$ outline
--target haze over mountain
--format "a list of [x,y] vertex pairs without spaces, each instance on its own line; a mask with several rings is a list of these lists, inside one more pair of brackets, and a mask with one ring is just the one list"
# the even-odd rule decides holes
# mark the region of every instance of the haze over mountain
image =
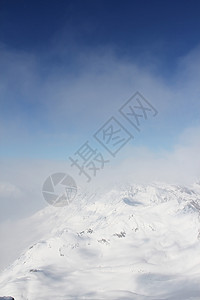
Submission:
[[160,299],[199,299],[200,291],[200,225],[199,221],[200,205],[200,184],[195,184],[190,187],[179,186],[158,183],[149,185],[128,185],[115,188],[107,192],[92,194],[86,192],[79,194],[75,200],[68,206],[61,208],[47,207],[36,214],[30,219],[30,224],[35,223],[34,228],[40,232],[43,236],[28,247],[15,262],[2,272],[0,279],[0,286],[1,296],[10,295],[17,299],[41,300],[50,298],[62,300],[75,299]]

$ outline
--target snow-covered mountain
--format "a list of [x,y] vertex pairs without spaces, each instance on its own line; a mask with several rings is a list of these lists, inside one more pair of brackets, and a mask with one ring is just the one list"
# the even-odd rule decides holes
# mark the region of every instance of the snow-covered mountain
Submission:
[[189,188],[162,184],[153,184],[151,185],[129,185],[114,189],[108,192],[95,194],[82,193],[68,206],[62,208],[48,207],[38,213],[34,218],[38,219],[37,230],[44,232],[43,239],[30,246],[13,264],[3,271],[0,277],[0,296],[12,295],[16,300],[36,300],[54,299],[58,300],[79,299],[155,299],[200,299],[200,224],[199,220],[200,204],[200,185],[196,184]]

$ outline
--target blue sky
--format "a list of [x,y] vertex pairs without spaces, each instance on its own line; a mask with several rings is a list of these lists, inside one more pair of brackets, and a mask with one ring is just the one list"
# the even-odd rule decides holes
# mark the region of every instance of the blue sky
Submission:
[[[135,139],[122,151],[111,167],[118,164],[125,170],[129,167],[123,160],[131,161],[133,154],[137,156],[131,164],[144,171],[138,173],[141,180],[145,178],[177,181],[181,178],[185,181],[191,181],[200,176],[198,169],[200,165],[198,159],[200,126],[199,121],[200,103],[199,99],[200,91],[199,83],[200,77],[200,21],[199,17],[200,9],[200,1],[86,1],[25,1],[0,0],[0,162],[1,166],[0,183],[0,194],[6,207],[7,200],[13,192],[18,195],[13,209],[14,213],[21,202],[21,210],[34,184],[34,189],[40,191],[39,187],[45,176],[60,167],[84,142],[91,139],[95,131],[111,116],[116,116],[121,105],[138,90],[157,108],[159,113],[154,120],[148,120],[140,134],[133,132]],[[33,203],[39,192],[36,192],[29,204]],[[145,165],[157,172],[152,173],[146,169]],[[126,123],[127,129],[131,127]],[[30,178],[30,168],[32,173]]]
[[[199,15],[200,5],[198,1],[128,1],[124,3],[120,1],[1,1],[0,8],[0,37],[2,89],[0,102],[1,106],[1,119],[3,123],[3,141],[0,154],[11,157],[62,158],[65,153],[73,150],[73,142],[69,144],[64,142],[74,133],[74,147],[78,145],[81,136],[88,138],[92,132],[91,127],[95,128],[94,120],[104,121],[107,116],[106,105],[98,117],[93,111],[99,100],[87,85],[91,76],[99,88],[97,92],[102,94],[106,101],[113,105],[113,110],[141,87],[132,84],[132,89],[124,87],[120,100],[111,99],[114,82],[110,83],[106,88],[112,91],[106,94],[105,89],[105,83],[111,73],[115,73],[119,65],[127,66],[131,64],[157,78],[169,87],[174,85],[179,78],[181,73],[180,61],[199,45]],[[177,134],[192,122],[198,121],[198,114],[194,106],[188,119],[188,111],[183,113],[184,117],[173,119],[171,114],[171,123],[175,122],[171,135],[171,139],[162,139],[162,135],[158,133],[158,140],[154,141],[153,146],[159,143],[159,147],[172,147]],[[62,115],[54,109],[52,102],[58,102],[58,108],[64,97],[63,85],[67,89],[67,85],[76,89],[80,84],[80,95],[73,95],[73,90],[66,96],[65,103],[66,115]],[[83,111],[84,104],[88,106],[87,113],[76,112],[73,106],[73,97],[80,98],[77,103]],[[162,123],[164,136],[166,126],[172,126],[166,123],[167,114],[163,114]],[[141,143],[146,144],[151,142],[143,135]],[[108,105],[108,115],[112,113],[112,105]],[[56,86],[48,91],[48,87],[52,82]],[[48,101],[49,93],[52,98],[55,91],[54,99]],[[120,74],[116,80],[120,81]],[[85,88],[82,87],[85,79]],[[127,79],[122,76],[122,81]],[[91,98],[86,102],[86,98]]]
[[54,39],[62,37],[65,43],[70,43],[86,45],[92,47],[110,44],[118,48],[119,54],[138,55],[142,52],[152,52],[162,55],[164,59],[171,61],[184,54],[194,47],[199,41],[199,2],[194,0],[189,2],[187,1],[127,1],[124,3],[121,1],[44,1],[7,1],[3,0],[1,3],[1,16],[0,20],[1,34],[1,42],[6,44],[8,47],[24,51],[43,53],[52,45]]

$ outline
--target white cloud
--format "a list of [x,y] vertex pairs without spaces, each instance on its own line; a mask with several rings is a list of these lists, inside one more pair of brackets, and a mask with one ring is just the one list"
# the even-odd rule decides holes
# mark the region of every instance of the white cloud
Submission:
[[[67,155],[71,149],[82,145],[111,115],[115,114],[120,106],[138,89],[159,111],[155,124],[151,124],[151,136],[158,134],[157,141],[164,135],[170,143],[169,147],[164,144],[160,146],[160,150],[149,149],[144,137],[142,146],[132,145],[123,150],[118,159],[111,161],[110,165],[102,172],[94,183],[97,187],[102,182],[106,183],[115,180],[151,181],[156,180],[175,182],[191,182],[199,176],[199,126],[198,115],[200,107],[198,99],[199,95],[199,72],[197,67],[199,60],[199,48],[180,59],[178,68],[171,79],[165,81],[162,71],[151,65],[145,67],[136,62],[120,58],[108,48],[94,50],[95,54],[85,51],[75,61],[75,66],[70,71],[64,57],[62,69],[55,66],[44,71],[48,65],[38,57],[23,53],[19,54],[0,49],[1,53],[0,63],[5,70],[0,88],[1,99],[5,99],[14,113],[9,119],[3,114],[0,133],[4,141],[3,147],[14,141],[14,145],[20,145],[24,154],[29,155],[29,150],[33,153],[40,153],[43,149],[41,145],[47,144],[45,150],[48,155],[51,150],[50,142],[56,146],[54,152],[58,155],[65,145],[60,145],[60,139],[65,140],[66,146],[66,155],[62,161],[35,159],[4,159],[1,168],[0,181],[5,183],[0,186],[1,194],[13,201],[14,197],[16,201],[13,210],[16,216],[33,212],[46,204],[42,202],[41,187],[43,182],[49,174],[59,171],[69,172],[67,166]],[[22,102],[31,104],[39,110],[33,118],[32,108],[23,111],[17,101],[16,95],[23,96]],[[4,200],[4,209],[8,210],[12,203]],[[84,182],[73,168],[73,172],[77,179]],[[13,146],[13,157],[16,151]],[[178,139],[174,144],[174,138]],[[60,56],[62,62],[62,54]]]
[[0,198],[17,198],[21,196],[22,194],[20,190],[17,186],[12,184],[8,182],[0,182]]

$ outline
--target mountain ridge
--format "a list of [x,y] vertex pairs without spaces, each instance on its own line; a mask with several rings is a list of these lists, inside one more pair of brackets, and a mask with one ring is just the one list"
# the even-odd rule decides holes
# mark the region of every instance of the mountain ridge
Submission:
[[0,290],[4,295],[8,294],[17,299],[45,299],[49,297],[56,299],[170,299],[199,299],[200,293],[199,281],[200,277],[200,260],[198,256],[200,248],[199,218],[200,204],[200,187],[198,183],[190,187],[186,187],[158,183],[149,185],[127,185],[116,188],[104,193],[80,193],[74,201],[69,206],[61,208],[48,207],[37,213],[34,218],[44,220],[38,224],[41,230],[49,228],[49,234],[44,233],[44,238],[32,245],[11,265],[0,275]]

